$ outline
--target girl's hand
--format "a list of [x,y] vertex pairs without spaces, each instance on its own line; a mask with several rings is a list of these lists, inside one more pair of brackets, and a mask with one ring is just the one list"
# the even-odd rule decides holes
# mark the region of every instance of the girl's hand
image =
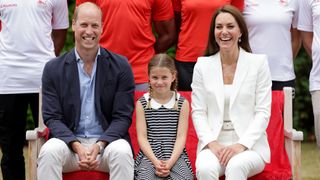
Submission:
[[166,166],[164,161],[160,160],[158,160],[154,163],[153,163],[155,167],[155,174],[160,177],[165,177],[169,176],[170,172],[170,170],[169,170],[164,166]]

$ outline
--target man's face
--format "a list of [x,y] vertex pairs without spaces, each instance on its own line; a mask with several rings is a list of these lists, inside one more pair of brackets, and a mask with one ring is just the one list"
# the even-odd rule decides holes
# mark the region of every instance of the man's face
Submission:
[[101,16],[100,12],[94,7],[90,6],[88,7],[84,7],[80,9],[79,8],[78,16],[76,20],[73,20],[72,27],[75,37],[75,43],[76,47],[79,52],[93,50],[98,48],[99,41],[102,31],[101,18]]

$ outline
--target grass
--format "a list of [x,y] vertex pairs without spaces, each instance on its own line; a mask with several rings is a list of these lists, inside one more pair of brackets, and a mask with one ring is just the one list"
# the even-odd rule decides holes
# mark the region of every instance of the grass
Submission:
[[[320,180],[320,149],[317,149],[316,144],[315,142],[303,142],[302,145],[302,163],[301,161],[302,169],[302,180]],[[27,155],[26,150],[27,152],[27,147],[25,147],[24,149],[24,153],[25,157]],[[2,175],[0,170],[0,180],[2,180]],[[2,157],[2,153],[0,151],[0,157]],[[28,173],[28,170],[25,171]],[[28,169],[27,165],[26,168],[27,169]]]
[[302,180],[319,180],[320,178],[320,149],[317,149],[316,144],[315,142],[306,142],[302,143],[302,160],[301,164],[302,168]]

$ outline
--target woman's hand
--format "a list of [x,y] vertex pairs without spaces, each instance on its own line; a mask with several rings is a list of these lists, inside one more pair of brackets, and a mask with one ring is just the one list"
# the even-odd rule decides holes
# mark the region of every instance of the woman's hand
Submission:
[[221,157],[220,153],[223,148],[225,148],[225,146],[216,141],[211,141],[213,142],[210,142],[207,146],[213,154],[215,154],[218,159],[220,160],[220,155]]
[[228,163],[231,158],[237,154],[242,152],[246,150],[247,149],[244,145],[240,144],[236,143],[238,144],[235,144],[225,147],[221,149],[220,150],[218,154],[220,154],[220,156],[219,160],[221,164],[221,165],[226,166],[227,166]]

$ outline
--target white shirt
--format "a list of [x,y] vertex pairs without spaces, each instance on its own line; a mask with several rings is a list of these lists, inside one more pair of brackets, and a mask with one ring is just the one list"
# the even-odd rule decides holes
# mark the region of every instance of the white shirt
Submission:
[[45,63],[49,60],[55,57],[54,50],[54,45],[51,36],[52,29],[65,29],[69,27],[67,0],[0,0],[0,19],[2,26],[0,33],[0,94],[33,93],[39,92],[40,80]]
[[299,14],[298,29],[303,31],[312,32],[313,32],[312,51],[312,68],[310,74],[309,83],[309,90],[311,91],[320,90],[320,0],[300,0],[299,3]]
[[248,27],[250,45],[252,49],[253,53],[265,54],[267,55],[272,78],[273,81],[287,81],[295,79],[291,38],[291,31],[290,33],[291,26],[296,27],[298,15],[298,4],[297,0],[245,0],[245,5],[243,13],[245,19]]

